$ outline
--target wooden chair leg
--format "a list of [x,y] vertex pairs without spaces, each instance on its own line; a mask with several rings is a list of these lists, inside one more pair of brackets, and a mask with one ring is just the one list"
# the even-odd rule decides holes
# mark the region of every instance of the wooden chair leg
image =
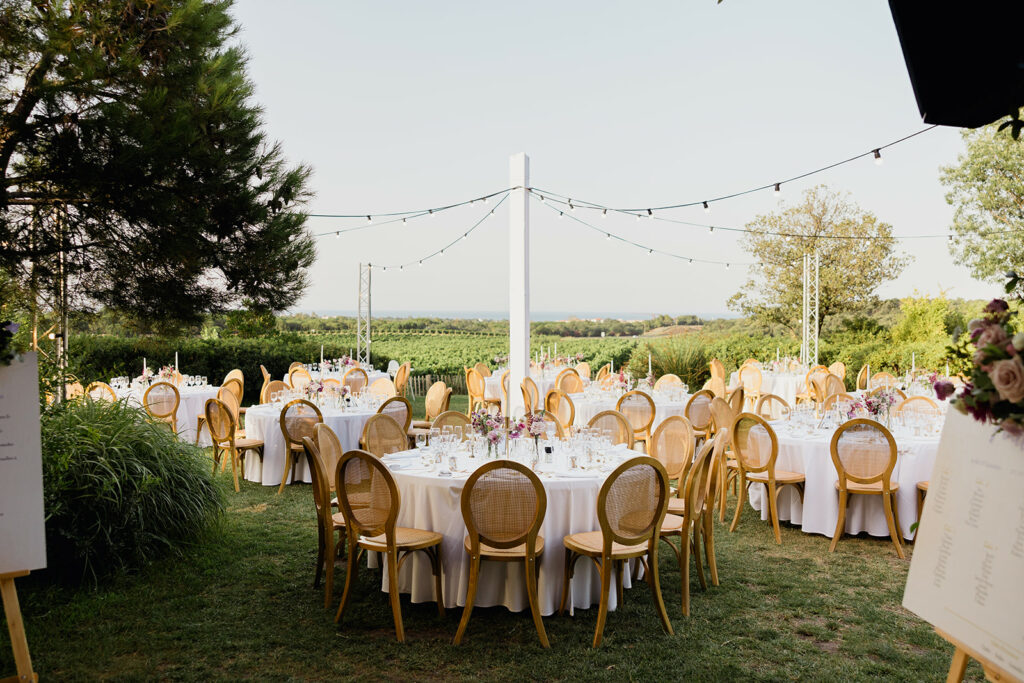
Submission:
[[592,647],[595,648],[599,647],[602,641],[604,629],[608,611],[609,594],[611,587],[612,574],[614,570],[612,559],[603,557],[600,565],[601,583],[601,588],[598,617]]
[[323,573],[324,567],[325,552],[326,546],[326,541],[324,537],[324,530],[321,525],[318,524],[318,552],[317,563],[313,585],[314,589],[319,588],[321,578]]
[[389,594],[390,602],[394,620],[396,635],[398,642],[405,642],[404,627],[402,617],[399,591],[398,586],[398,566],[396,552],[385,552],[388,574]]
[[613,568],[615,571],[616,591],[617,605],[621,606],[623,602],[623,574],[625,570],[626,560],[620,560],[613,563]]
[[773,527],[775,539],[777,544],[781,545],[781,539],[778,515],[777,502],[777,487],[772,484],[765,484],[768,492],[771,522]]
[[281,481],[278,492],[278,496],[282,493],[288,481],[289,473],[292,469],[292,458],[290,445],[286,443],[285,446],[285,461]]
[[707,583],[704,572],[703,563],[701,559],[701,541],[699,531],[698,533],[699,518],[694,521],[688,542],[692,542],[692,553],[697,573],[698,580],[703,591],[707,589]]
[[889,493],[885,492],[882,494],[883,502],[883,506],[887,522],[890,532],[891,540],[896,548],[897,554],[900,559],[905,559],[905,557],[899,539],[898,532],[895,525],[893,514],[892,498]]
[[573,570],[576,559],[572,551],[566,548],[565,553],[563,577],[563,587],[559,610],[560,615],[564,615],[565,613]]
[[689,528],[684,526],[682,534],[680,552],[678,557],[680,570],[681,580],[682,610],[683,615],[688,617],[690,614],[690,590],[689,557],[690,545],[689,538],[690,532]]
[[708,515],[703,515],[703,533],[705,553],[707,559],[712,585],[716,586],[720,585],[719,581],[714,543],[713,524],[712,518]]
[[740,479],[739,492],[737,496],[736,507],[734,517],[729,529],[730,533],[734,532],[738,525],[741,515],[742,507],[747,496],[747,484],[744,476],[741,472]]
[[445,615],[445,610],[443,597],[442,576],[441,549],[441,545],[439,544],[429,550],[435,583],[435,593],[439,612],[439,616],[443,618]]
[[463,639],[474,604],[476,591],[478,586],[481,560],[480,556],[472,556],[470,559],[470,575],[465,604],[462,617],[459,624],[453,643],[456,645],[460,645]]
[[891,494],[893,513],[895,526],[898,533],[898,537],[902,546],[904,542],[902,534],[902,528],[898,512],[898,500],[896,495]]
[[335,558],[334,535],[333,530],[326,534],[327,535],[321,566],[325,564],[324,568],[326,572],[324,603],[324,608],[329,609],[333,595],[334,566]]
[[358,570],[358,556],[356,539],[349,534],[349,549],[346,567],[346,578],[341,601],[335,617],[335,622],[338,623],[342,618],[353,588]]
[[658,569],[657,546],[657,538],[655,537],[650,543],[648,552],[649,560],[648,564],[650,569],[650,584],[655,604],[664,629],[668,634],[673,635],[673,629],[667,613],[660,587],[660,583]]
[[845,529],[845,519],[848,493],[845,489],[840,489],[839,494],[839,510],[836,529],[829,548],[829,552],[834,552],[839,539]]
[[233,445],[230,450],[232,473],[234,485],[236,493],[240,492],[238,474],[238,453],[236,448]]
[[537,576],[538,563],[534,555],[528,555],[526,559],[525,573],[528,598],[535,626],[543,648],[551,648],[542,619],[539,606],[539,602]]

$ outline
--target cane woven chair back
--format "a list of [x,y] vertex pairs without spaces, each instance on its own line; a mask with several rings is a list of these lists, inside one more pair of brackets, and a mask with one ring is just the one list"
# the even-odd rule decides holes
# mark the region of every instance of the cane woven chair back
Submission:
[[616,468],[608,477],[600,489],[597,504],[597,515],[603,538],[606,554],[610,555],[613,542],[633,547],[648,542],[658,534],[667,509],[669,493],[668,477],[664,467],[658,460],[648,456],[633,457]]
[[644,438],[648,437],[655,418],[655,404],[653,400],[646,392],[635,390],[624,393],[619,399],[615,409],[626,417],[633,429],[635,438]]
[[618,411],[606,410],[598,413],[590,419],[588,426],[601,430],[610,438],[613,444],[626,444],[628,448],[632,449],[635,442],[634,433],[628,419]]
[[335,484],[334,473],[344,452],[343,448],[337,435],[331,427],[323,422],[315,426],[313,440],[317,445],[320,457],[326,472],[326,485],[331,492],[335,491]]
[[155,420],[166,423],[171,427],[172,431],[177,432],[177,412],[180,402],[180,396],[176,387],[166,382],[158,382],[151,385],[143,395],[143,405],[148,414]]
[[554,415],[561,426],[566,429],[572,426],[575,418],[575,407],[573,402],[566,393],[553,388],[547,395],[545,401],[545,410]]
[[409,449],[407,432],[392,416],[381,414],[375,414],[364,425],[361,442],[367,451],[378,457],[382,457],[389,454]]
[[844,393],[846,389],[844,382],[840,377],[830,372],[825,378],[824,384],[825,396],[826,398],[834,394]]
[[743,411],[744,404],[746,395],[745,394],[744,387],[741,385],[729,393],[727,400],[729,404],[732,408],[735,414],[738,414]]
[[832,458],[838,474],[840,490],[845,489],[847,479],[860,484],[869,484],[881,482],[882,491],[889,491],[891,476],[897,460],[897,446],[889,430],[879,423],[869,419],[854,419],[843,424],[835,432],[830,445]]
[[658,378],[653,387],[654,391],[673,388],[682,386],[683,382],[677,375],[670,373]]
[[838,405],[839,408],[844,414],[849,412],[854,403],[858,401],[857,397],[845,392],[832,394],[826,398],[823,404],[823,409],[827,411]]
[[279,421],[282,433],[288,446],[301,446],[303,437],[313,437],[316,425],[323,422],[322,415],[319,409],[315,404],[303,399],[295,399],[286,404],[280,415]]
[[241,405],[243,393],[243,386],[241,381],[235,377],[230,377],[225,379],[225,380],[221,387],[221,391],[227,391],[233,394],[235,400],[238,405]]
[[323,387],[332,389],[336,391],[340,390],[343,385],[340,379],[336,378],[326,378],[322,380]]
[[507,413],[509,385],[510,379],[510,370],[505,370],[502,374],[500,380],[502,397],[503,407],[505,408],[505,412]]
[[577,372],[574,368],[567,368],[560,372],[556,379],[555,388],[566,394],[581,393],[584,389],[582,380]]
[[727,395],[727,388],[725,379],[717,376],[712,376],[708,383],[708,388],[715,396],[725,398]]
[[402,427],[405,432],[408,432],[412,421],[412,410],[411,405],[408,400],[403,397],[395,396],[384,401],[378,410],[378,414],[390,415]]
[[822,405],[827,396],[826,383],[827,374],[817,373],[810,376],[811,396],[818,405]]
[[483,402],[485,395],[485,386],[484,376],[479,373],[475,368],[469,368],[466,373],[467,392],[469,396],[470,404],[471,409],[474,402],[478,401]]
[[259,394],[260,398],[259,402],[263,404],[263,397],[268,385],[271,381],[272,377],[268,370],[261,363],[260,368],[263,380]]
[[709,362],[710,372],[712,377],[719,377],[724,381],[726,376],[724,364],[718,359],[714,358]]
[[599,368],[596,376],[595,380],[599,382],[609,376],[611,372],[611,368],[610,364],[605,364]]
[[769,472],[774,472],[774,467],[778,454],[778,447],[777,436],[766,420],[752,413],[744,413],[736,417],[733,424],[732,435],[732,449],[741,467],[746,473]]
[[244,388],[244,375],[241,369],[235,368],[227,373],[224,380],[224,383],[232,379],[237,379]]
[[868,389],[869,377],[868,375],[869,369],[867,365],[863,365],[857,375],[855,390],[864,390]]
[[523,378],[521,386],[523,392],[525,407],[527,412],[532,412],[539,409],[544,409],[536,382],[530,376]]
[[90,398],[97,401],[101,400],[113,402],[117,401],[116,392],[107,383],[100,381],[96,381],[89,384],[84,393]]
[[488,365],[482,362],[478,362],[474,365],[474,369],[480,374],[482,378],[486,378],[491,376],[491,371]]
[[589,380],[591,379],[591,370],[590,366],[588,362],[581,362],[574,366],[579,376],[584,379]]
[[288,377],[288,381],[291,387],[298,390],[302,389],[313,381],[310,372],[303,367],[299,366],[290,371]]
[[728,445],[729,438],[728,435],[736,414],[729,403],[720,398],[716,397],[711,401],[710,408],[712,419],[712,431],[716,434],[723,432],[727,434],[726,439]]
[[298,367],[303,367],[303,363],[299,362],[293,362],[289,365],[288,370],[288,374],[290,374],[292,370]]
[[828,369],[829,373],[837,377],[841,380],[845,380],[846,372],[846,365],[838,360],[830,365]]
[[870,384],[870,390],[886,387],[895,387],[897,383],[895,376],[888,372],[880,371],[882,372],[877,372],[871,377]]
[[211,438],[215,445],[228,444],[234,442],[236,427],[236,419],[230,407],[219,399],[211,398],[206,401],[204,411],[207,425],[210,432]]
[[659,425],[652,435],[650,447],[650,455],[658,460],[665,468],[669,479],[677,479],[681,486],[693,458],[695,447],[695,432],[686,417],[675,415],[667,418]]
[[512,548],[525,544],[526,549],[533,549],[546,512],[547,498],[542,482],[529,468],[515,461],[501,459],[486,463],[474,471],[466,482],[461,495],[461,509],[468,533],[472,555],[478,553],[481,543],[494,548]]
[[394,378],[394,383],[396,395],[400,396],[404,396],[406,392],[406,388],[411,372],[411,362],[405,362],[399,366]]
[[283,381],[277,380],[271,380],[265,387],[261,395],[261,403],[270,403],[274,394],[284,391],[290,391],[291,387]]
[[466,428],[471,424],[470,418],[462,412],[449,410],[442,413],[435,418],[431,424],[431,427],[440,429],[446,426],[456,426],[463,427],[463,439],[467,438]]
[[384,534],[388,545],[393,547],[396,522],[400,507],[400,495],[393,478],[385,465],[371,453],[359,449],[345,452],[337,465],[335,487],[340,508],[347,526],[354,537],[371,537]]
[[443,412],[447,411],[450,399],[451,391],[443,381],[435,381],[429,388],[426,394],[425,401],[425,420],[432,421]]
[[222,386],[217,393],[217,399],[226,405],[231,412],[231,413],[237,425],[240,407],[239,402],[231,388],[227,386]]
[[[773,394],[763,394],[758,400],[755,408],[754,413],[767,420],[778,419],[787,416],[790,410],[789,404],[780,396]],[[737,411],[737,415],[742,411]]]
[[313,498],[319,524],[323,525],[326,521],[325,516],[329,515],[330,507],[330,495],[332,488],[328,483],[330,477],[321,455],[321,450],[312,438],[303,436],[303,445],[308,467],[312,481]]
[[342,381],[343,385],[348,387],[350,391],[354,394],[358,393],[368,386],[368,375],[364,369],[357,367],[352,367],[344,375]]
[[756,394],[760,392],[763,379],[761,370],[759,366],[749,362],[739,369],[739,381],[747,394]]
[[[549,424],[554,425],[555,429],[552,438],[564,438],[565,434],[561,424],[556,416],[552,413],[546,410],[537,410],[532,412],[532,415],[541,417],[545,421],[545,426]],[[549,435],[548,431],[545,429],[544,433],[540,435],[540,439],[548,440]]]
[[937,416],[941,414],[940,410],[935,401],[926,396],[913,396],[902,401],[896,408],[897,414],[905,414],[909,413],[921,415]]
[[713,482],[711,474],[717,460],[716,445],[721,442],[717,438],[705,442],[698,451],[696,456],[688,471],[684,482],[679,488],[679,497],[683,497],[686,501],[685,509],[690,519],[696,519],[701,513],[703,509]]
[[382,400],[386,400],[399,395],[395,385],[390,378],[382,377],[376,380],[369,386],[368,390],[371,395]]
[[712,417],[710,406],[715,396],[710,390],[702,390],[695,393],[690,399],[687,404],[685,412],[687,418],[695,430],[699,432],[708,432]]

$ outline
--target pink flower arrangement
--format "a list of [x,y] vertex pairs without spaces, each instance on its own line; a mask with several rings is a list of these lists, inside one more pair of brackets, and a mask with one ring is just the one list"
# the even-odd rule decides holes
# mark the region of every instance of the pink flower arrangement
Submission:
[[161,380],[170,380],[174,378],[176,374],[176,372],[173,366],[168,365],[160,368],[158,375]]
[[504,424],[504,419],[500,412],[496,414],[491,414],[481,410],[473,413],[471,417],[471,426],[475,429],[477,433],[485,437],[490,444],[497,444],[501,437],[501,429]]
[[546,422],[543,416],[535,414],[529,414],[526,419],[526,427],[528,434],[536,440],[546,432]]

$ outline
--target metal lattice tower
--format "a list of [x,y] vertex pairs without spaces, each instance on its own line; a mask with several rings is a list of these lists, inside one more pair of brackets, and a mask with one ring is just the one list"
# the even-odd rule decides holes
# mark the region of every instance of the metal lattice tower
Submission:
[[371,325],[371,264],[365,264],[359,263],[359,285],[357,327],[357,347],[356,360],[368,367],[370,363]]
[[819,341],[819,322],[820,280],[819,276],[820,262],[819,254],[815,252],[813,256],[809,254],[803,255],[803,282],[802,331],[801,362],[806,365],[817,365],[818,361]]

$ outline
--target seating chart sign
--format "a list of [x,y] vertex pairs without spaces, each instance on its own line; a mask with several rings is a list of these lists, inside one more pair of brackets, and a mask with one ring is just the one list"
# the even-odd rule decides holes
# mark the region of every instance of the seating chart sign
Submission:
[[1024,576],[1024,442],[1016,441],[1004,434],[994,435],[995,426],[983,425],[951,408],[948,412],[916,540],[902,605],[1020,680],[1024,678],[1024,590],[1020,587]]
[[34,352],[15,359],[10,366],[0,366],[0,574],[40,569],[46,567],[46,560],[37,357]]

